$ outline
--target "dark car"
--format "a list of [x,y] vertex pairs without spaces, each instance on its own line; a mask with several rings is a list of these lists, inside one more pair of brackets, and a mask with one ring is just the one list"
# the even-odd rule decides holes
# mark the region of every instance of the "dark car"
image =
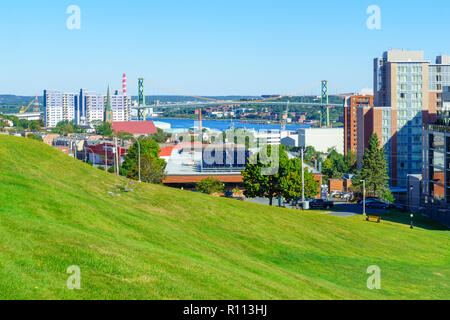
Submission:
[[234,193],[232,192],[234,191],[229,190],[225,192],[224,196],[228,198],[232,198]]
[[310,208],[319,208],[323,209],[332,208],[334,205],[332,201],[326,201],[322,199],[313,199],[309,204]]
[[377,209],[385,209],[383,210],[389,209],[390,205],[386,203],[378,201],[372,201],[366,204],[367,209],[368,208]]
[[[371,202],[380,202],[379,198],[373,197],[369,197],[365,199],[366,203],[367,204]],[[361,205],[363,204],[363,200],[359,200],[357,203]]]

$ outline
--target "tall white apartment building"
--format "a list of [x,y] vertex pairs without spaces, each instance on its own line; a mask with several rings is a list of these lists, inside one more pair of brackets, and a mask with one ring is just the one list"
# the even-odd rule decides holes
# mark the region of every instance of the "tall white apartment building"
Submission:
[[63,120],[72,121],[75,119],[75,107],[77,96],[77,94],[73,93],[66,93],[62,95],[63,119]]
[[[113,121],[119,122],[122,121],[130,121],[131,119],[131,100],[127,95],[120,93],[117,90],[114,95],[111,95],[111,106],[113,113]],[[106,95],[105,97],[105,104],[106,102]]]
[[58,91],[54,90],[44,90],[44,103],[45,125],[48,127],[54,127],[60,122],[65,120],[70,121],[74,120],[75,116],[75,112],[76,94],[70,93],[62,93]]
[[62,121],[63,115],[63,110],[62,93],[58,91],[54,90],[44,90],[44,102],[45,126],[50,127],[55,127],[58,122]]
[[[86,109],[86,120],[89,125],[91,125],[96,121],[104,121],[105,112],[107,97],[107,95],[101,94],[96,94],[92,92],[86,92],[84,96],[84,105]],[[124,121],[131,121],[131,99],[127,96],[116,91],[115,94],[110,96],[111,100],[111,106],[113,113],[113,122]]]
[[86,110],[86,118],[87,124],[92,125],[96,121],[104,121],[104,114],[106,102],[106,96],[93,93],[94,92],[88,92],[84,97],[84,103]]
[[[64,93],[54,90],[44,90],[45,124],[48,127],[55,127],[57,123],[64,120],[73,121],[78,125],[86,126],[91,125],[96,121],[104,121],[107,94],[98,94],[93,91],[89,91],[82,88],[78,94],[72,93]],[[113,113],[113,121],[117,122],[122,121],[131,121],[131,99],[121,91],[116,90],[114,94],[110,96],[111,100],[111,106]]]

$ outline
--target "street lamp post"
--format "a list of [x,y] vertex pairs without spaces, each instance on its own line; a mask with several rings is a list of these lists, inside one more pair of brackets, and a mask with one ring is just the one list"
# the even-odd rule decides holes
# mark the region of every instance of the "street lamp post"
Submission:
[[141,182],[142,182],[141,179],[141,148],[139,140],[133,136],[130,136],[137,142],[138,146],[138,181]]
[[365,180],[361,180],[362,183],[363,181],[363,216],[366,217],[366,183],[365,185],[366,181]]
[[411,229],[415,228],[413,226],[413,214],[411,214],[410,217],[410,229]]
[[301,151],[301,167],[302,187],[302,207],[305,201],[305,193],[304,176],[304,150],[302,146]]
[[413,212],[412,207],[412,192],[414,188],[412,187],[414,186],[409,186],[408,193],[408,208],[410,212]]

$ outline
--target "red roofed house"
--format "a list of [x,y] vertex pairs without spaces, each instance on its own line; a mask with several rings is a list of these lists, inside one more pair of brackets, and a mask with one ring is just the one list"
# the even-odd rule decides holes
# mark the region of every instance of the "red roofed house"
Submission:
[[113,131],[116,133],[123,132],[132,134],[136,136],[143,135],[148,135],[152,134],[157,133],[157,130],[153,122],[154,121],[125,121],[123,122],[113,122],[112,127]]
[[175,147],[176,146],[168,146],[166,147],[161,149],[160,153],[159,154],[159,158],[161,158],[167,161],[169,160],[172,153]]

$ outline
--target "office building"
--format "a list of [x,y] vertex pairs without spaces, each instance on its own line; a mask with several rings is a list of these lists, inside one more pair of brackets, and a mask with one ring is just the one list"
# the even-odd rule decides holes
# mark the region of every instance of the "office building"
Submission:
[[316,151],[327,153],[330,148],[335,148],[338,153],[344,154],[344,128],[302,128],[298,130],[298,145],[301,149],[310,146],[314,147]]

